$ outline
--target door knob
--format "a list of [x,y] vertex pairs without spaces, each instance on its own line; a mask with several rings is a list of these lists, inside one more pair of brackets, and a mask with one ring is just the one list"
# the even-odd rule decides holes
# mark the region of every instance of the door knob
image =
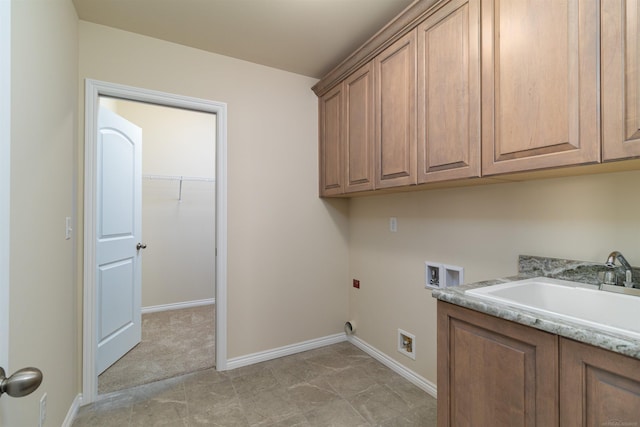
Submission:
[[0,395],[6,392],[9,396],[16,397],[20,397],[28,395],[37,389],[41,383],[43,378],[42,372],[39,369],[31,367],[20,369],[8,378],[6,378],[4,369],[0,367]]
[[139,243],[136,245],[136,249],[138,250],[142,249],[146,249],[147,247],[147,245],[143,243]]

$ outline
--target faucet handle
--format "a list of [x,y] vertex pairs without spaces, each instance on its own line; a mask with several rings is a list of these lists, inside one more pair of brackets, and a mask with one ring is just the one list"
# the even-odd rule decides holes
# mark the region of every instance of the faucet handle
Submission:
[[634,287],[632,274],[632,270],[626,270],[625,273],[625,280],[623,283],[625,287],[632,288]]

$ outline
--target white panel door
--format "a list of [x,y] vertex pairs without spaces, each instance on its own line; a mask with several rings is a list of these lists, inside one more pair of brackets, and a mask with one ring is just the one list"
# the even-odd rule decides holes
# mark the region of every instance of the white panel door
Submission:
[[136,248],[141,239],[141,160],[142,132],[140,128],[101,106],[98,119],[97,158],[97,188],[96,261],[97,335],[98,345],[96,370],[99,375],[141,341],[141,250]]

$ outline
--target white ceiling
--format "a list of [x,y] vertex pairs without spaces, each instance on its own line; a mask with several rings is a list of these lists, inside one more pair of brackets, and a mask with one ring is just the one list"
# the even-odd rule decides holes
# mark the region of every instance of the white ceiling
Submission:
[[244,60],[320,79],[410,4],[414,0],[72,0],[80,19]]

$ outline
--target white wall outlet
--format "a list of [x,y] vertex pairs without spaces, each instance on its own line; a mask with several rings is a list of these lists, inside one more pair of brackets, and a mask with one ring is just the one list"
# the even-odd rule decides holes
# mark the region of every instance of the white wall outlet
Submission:
[[415,335],[409,333],[401,329],[398,329],[398,351],[408,357],[414,360],[416,359],[416,344]]
[[397,232],[397,228],[398,224],[397,221],[397,217],[390,217],[389,220],[389,228],[391,232]]
[[39,427],[43,427],[46,419],[47,405],[47,393],[44,393],[40,400],[40,412],[39,423]]
[[443,268],[444,272],[443,277],[444,282],[443,286],[446,287],[456,286],[460,285],[464,283],[464,270],[462,267],[449,265],[444,265]]
[[444,266],[438,263],[427,261],[425,261],[425,288],[440,288],[444,287]]

